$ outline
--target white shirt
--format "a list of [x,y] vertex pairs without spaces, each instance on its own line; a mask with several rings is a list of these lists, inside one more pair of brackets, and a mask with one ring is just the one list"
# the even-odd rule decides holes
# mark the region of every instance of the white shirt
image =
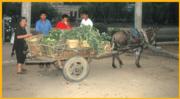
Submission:
[[92,28],[93,24],[93,21],[92,23],[91,19],[88,18],[87,20],[83,19],[82,20],[80,26],[84,26],[82,25],[87,26],[91,26]]

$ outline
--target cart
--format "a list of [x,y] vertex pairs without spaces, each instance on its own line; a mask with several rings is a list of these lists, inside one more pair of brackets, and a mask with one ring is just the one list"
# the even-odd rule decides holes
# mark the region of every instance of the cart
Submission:
[[101,55],[97,55],[95,51],[93,49],[89,48],[67,48],[63,49],[65,45],[61,45],[61,47],[54,47],[37,43],[38,42],[32,43],[34,42],[28,42],[27,40],[28,49],[29,47],[29,52],[27,55],[28,58],[26,59],[25,63],[28,64],[39,64],[41,68],[41,66],[50,66],[50,64],[52,65],[58,69],[62,69],[64,78],[69,81],[73,81],[76,82],[80,81],[84,79],[88,76],[90,67],[89,68],[89,64],[94,57],[94,59],[98,59],[109,56],[114,53],[108,53]]

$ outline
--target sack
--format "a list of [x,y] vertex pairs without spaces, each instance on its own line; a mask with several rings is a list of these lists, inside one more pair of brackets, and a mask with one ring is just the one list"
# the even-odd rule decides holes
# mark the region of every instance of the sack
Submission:
[[75,39],[70,39],[66,40],[66,43],[69,48],[79,48],[80,43],[79,40]]

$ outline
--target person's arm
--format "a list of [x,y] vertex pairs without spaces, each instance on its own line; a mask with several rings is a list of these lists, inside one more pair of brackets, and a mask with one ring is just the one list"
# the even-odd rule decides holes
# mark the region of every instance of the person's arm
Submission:
[[52,28],[52,25],[50,21],[49,22],[49,30],[53,29]]
[[89,24],[92,28],[93,26],[93,24],[92,20],[89,19]]
[[73,29],[72,28],[72,27],[69,23],[67,26],[68,31],[69,30]]
[[80,25],[81,28],[83,25],[83,20],[82,18]]
[[26,34],[24,35],[17,35],[17,39],[22,39],[27,38],[32,36],[32,34]]
[[36,32],[40,32],[40,29],[39,26],[40,28],[39,24],[40,26],[39,21],[37,21],[35,26],[35,30]]
[[50,29],[52,29],[52,24],[50,22]]
[[66,27],[64,23],[60,22],[57,24],[57,29],[61,29],[62,30],[66,29]]
[[19,27],[16,27],[15,32],[15,38],[17,39],[21,39],[26,38],[32,36],[32,34],[26,34],[26,32],[25,30],[23,34],[22,31]]
[[60,22],[59,21],[56,25],[56,29],[60,28],[59,27]]

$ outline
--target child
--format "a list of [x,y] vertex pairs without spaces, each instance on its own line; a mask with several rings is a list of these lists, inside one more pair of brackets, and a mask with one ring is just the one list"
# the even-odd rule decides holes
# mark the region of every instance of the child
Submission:
[[89,26],[93,27],[93,23],[89,17],[87,12],[82,12],[81,15],[82,20],[80,26]]
[[72,28],[72,27],[69,22],[69,18],[68,15],[64,14],[63,16],[62,14],[62,20],[57,23],[56,28],[62,30],[71,30]]

